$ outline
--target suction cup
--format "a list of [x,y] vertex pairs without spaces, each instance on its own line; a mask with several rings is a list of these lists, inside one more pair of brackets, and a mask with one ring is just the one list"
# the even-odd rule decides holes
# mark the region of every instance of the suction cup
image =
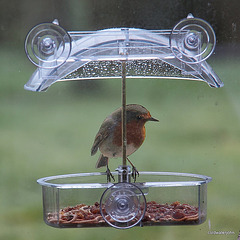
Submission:
[[146,207],[146,200],[144,195],[140,188],[136,187],[134,184],[126,183],[118,183],[105,190],[101,198],[100,203],[100,207],[101,213],[104,219],[107,223],[113,227],[121,229],[125,229],[130,228],[134,226],[140,222],[143,217],[145,213]]
[[177,58],[183,62],[190,64],[193,64],[201,62],[207,59],[211,55],[214,50],[216,43],[216,39],[214,31],[210,25],[205,21],[198,18],[194,18],[190,13],[187,18],[179,22],[173,29],[171,33],[170,40],[170,46],[172,51]]
[[25,43],[25,51],[27,56],[31,62],[35,65],[39,67],[46,68],[54,68],[59,66],[63,64],[68,58],[70,54],[71,50],[71,39],[67,32],[62,28],[58,25],[53,23],[44,23],[36,26],[29,32],[26,38]]

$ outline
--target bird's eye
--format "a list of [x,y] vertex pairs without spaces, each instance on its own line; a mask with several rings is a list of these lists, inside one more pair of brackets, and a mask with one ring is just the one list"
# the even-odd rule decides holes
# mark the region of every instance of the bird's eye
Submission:
[[139,119],[142,119],[142,116],[140,115],[136,117]]

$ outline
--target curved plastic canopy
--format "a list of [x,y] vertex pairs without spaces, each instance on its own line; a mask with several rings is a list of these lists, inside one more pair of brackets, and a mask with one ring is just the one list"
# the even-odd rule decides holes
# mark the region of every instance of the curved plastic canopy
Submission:
[[89,32],[67,32],[59,26],[57,19],[52,23],[45,23],[35,26],[28,34],[25,43],[25,48],[28,58],[32,62],[38,67],[24,87],[26,90],[37,91],[44,91],[54,83],[60,81],[88,79],[121,78],[121,61],[126,61],[127,78],[163,78],[186,79],[206,82],[209,86],[217,88],[223,86],[223,84],[206,60],[214,51],[216,40],[214,32],[210,25],[202,19],[194,18],[190,13],[187,18],[182,20],[171,30],[148,30],[132,28],[115,28]]

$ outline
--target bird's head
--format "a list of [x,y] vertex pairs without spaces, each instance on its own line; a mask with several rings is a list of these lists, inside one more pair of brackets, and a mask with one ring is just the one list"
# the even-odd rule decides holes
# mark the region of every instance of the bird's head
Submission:
[[144,123],[148,121],[160,121],[157,119],[152,117],[149,111],[144,107],[140,105],[136,104],[130,104],[126,106],[126,110],[127,122],[135,120],[135,121],[139,121]]

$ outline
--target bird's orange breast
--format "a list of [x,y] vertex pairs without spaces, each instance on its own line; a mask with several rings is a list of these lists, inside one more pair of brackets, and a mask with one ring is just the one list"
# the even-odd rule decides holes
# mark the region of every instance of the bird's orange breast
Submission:
[[[127,123],[126,127],[127,135],[127,145],[129,144],[133,144],[136,148],[140,147],[143,142],[145,138],[145,129],[144,122],[134,121],[129,122],[131,123]],[[122,127],[120,123],[119,126],[116,127],[113,139],[113,143],[118,146],[122,146]]]

